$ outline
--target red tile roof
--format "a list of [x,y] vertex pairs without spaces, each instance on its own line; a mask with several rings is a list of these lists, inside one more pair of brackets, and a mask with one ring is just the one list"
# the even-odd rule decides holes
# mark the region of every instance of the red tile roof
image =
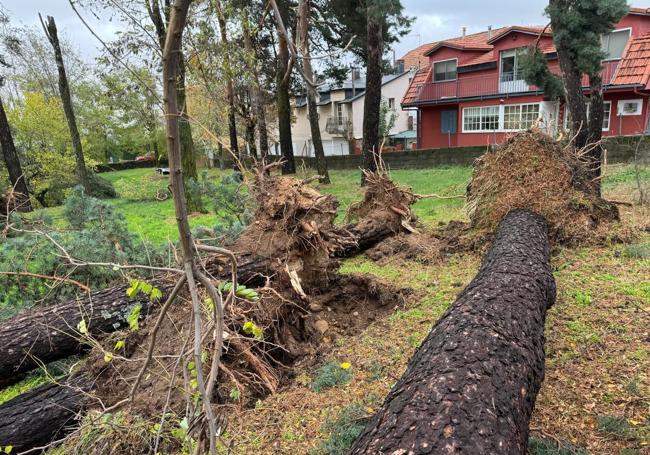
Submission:
[[616,85],[647,84],[650,78],[650,33],[641,37],[631,39],[627,47],[624,57],[619,63],[613,83]]
[[545,36],[551,36],[550,27],[540,26],[513,26],[509,27],[502,28],[498,33],[492,35],[492,38],[487,41],[488,44],[492,44],[505,36],[513,32],[518,32],[538,35],[543,32]]
[[490,62],[497,61],[493,50],[491,50],[461,65],[457,66],[462,67],[477,65]]
[[484,50],[489,51],[493,47],[486,42],[495,34],[500,33],[509,27],[504,27],[498,29],[467,35],[463,37],[457,37],[439,42],[428,51],[427,56],[441,47],[450,47],[465,50]]
[[428,66],[429,60],[427,56],[426,56],[430,49],[431,49],[438,44],[438,42],[434,42],[421,45],[407,53],[398,60],[404,61],[404,69],[407,70],[414,68],[424,68]]
[[630,8],[629,12],[632,14],[639,14],[650,15],[650,8]]
[[402,105],[407,105],[416,101],[418,97],[420,85],[430,80],[431,72],[431,68],[427,67],[419,69],[413,77],[409,86],[409,87],[402,100]]

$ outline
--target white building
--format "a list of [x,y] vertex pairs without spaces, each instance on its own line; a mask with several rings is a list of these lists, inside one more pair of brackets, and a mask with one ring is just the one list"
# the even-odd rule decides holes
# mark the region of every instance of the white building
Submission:
[[[352,153],[361,146],[365,95],[365,78],[356,78],[352,80],[348,80],[341,84],[334,84],[320,87],[318,106],[319,122],[324,151],[326,156],[345,155]],[[389,134],[393,135],[415,129],[415,112],[401,109],[400,102],[407,90],[413,73],[407,71],[399,74],[383,76],[382,85],[382,95],[396,115],[395,123]],[[305,96],[294,98],[292,136],[295,156],[302,157],[314,156],[306,99]]]

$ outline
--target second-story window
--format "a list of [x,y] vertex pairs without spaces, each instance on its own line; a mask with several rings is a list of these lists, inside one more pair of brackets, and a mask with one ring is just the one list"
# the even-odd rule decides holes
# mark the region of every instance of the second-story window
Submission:
[[336,113],[337,121],[338,125],[343,125],[344,123],[343,108],[343,104],[339,103],[337,104],[336,105]]
[[395,109],[395,98],[389,98],[388,101],[388,105],[389,109],[394,111]]
[[521,64],[522,57],[527,51],[527,47],[520,47],[522,48],[511,49],[501,52],[501,82],[509,82],[524,80]]
[[457,60],[453,59],[434,63],[434,82],[438,82],[454,80],[457,78]]
[[606,60],[613,60],[622,58],[625,48],[630,37],[631,31],[629,28],[624,30],[620,30],[614,31],[606,35],[601,35],[601,47],[606,56]]

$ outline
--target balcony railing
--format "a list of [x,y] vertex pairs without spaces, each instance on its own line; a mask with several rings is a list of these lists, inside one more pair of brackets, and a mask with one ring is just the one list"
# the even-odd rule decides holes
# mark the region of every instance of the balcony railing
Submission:
[[[489,76],[467,76],[459,75],[459,79],[452,81],[421,84],[419,88],[417,102],[441,102],[461,98],[475,98],[490,97],[515,93],[521,93],[536,92],[540,90],[537,86],[531,85],[520,79],[521,76],[493,74]],[[611,84],[619,61],[608,61],[603,63],[603,85]],[[585,75],[582,80],[582,86],[589,87],[589,78]],[[560,69],[550,68],[553,72],[558,73]]]
[[327,118],[326,127],[326,132],[333,135],[346,135],[350,129],[351,123],[347,117],[341,117],[331,116]]

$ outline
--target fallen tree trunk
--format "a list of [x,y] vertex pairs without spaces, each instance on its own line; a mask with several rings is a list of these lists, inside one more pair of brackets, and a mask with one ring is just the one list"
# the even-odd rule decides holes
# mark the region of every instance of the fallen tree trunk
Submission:
[[[146,316],[153,305],[146,296],[140,296],[135,299],[128,298],[126,291],[129,285],[123,284],[92,293],[87,297],[40,309],[26,310],[7,320],[0,322],[0,389],[19,381],[23,374],[36,368],[43,363],[47,363],[76,354],[88,347],[79,338],[78,323],[84,319],[89,334],[96,337],[128,326],[127,317],[136,304],[142,305],[141,315]],[[351,256],[396,233],[388,224],[377,227],[370,223],[360,229],[354,226],[340,230],[341,234],[350,237],[351,241],[333,253],[339,257]],[[261,257],[249,252],[238,252],[238,282],[250,285],[263,284],[265,275],[273,274],[273,259]],[[217,279],[230,280],[230,265],[217,257],[209,259],[205,266]],[[169,279],[160,277],[148,281],[163,292],[163,301],[174,286]]]
[[530,420],[536,397],[544,377],[544,323],[547,310],[555,301],[555,284],[549,263],[548,227],[544,218],[527,210],[513,210],[502,220],[494,243],[475,278],[460,295],[452,307],[437,323],[410,362],[406,371],[354,444],[350,454],[427,454],[450,453],[526,455]]
[[78,426],[74,419],[82,409],[87,401],[87,396],[83,393],[90,389],[91,381],[88,377],[83,375],[73,378],[67,378],[58,383],[47,384],[19,396],[0,406],[0,447],[12,446],[11,453],[17,453],[46,445],[53,441],[66,435],[72,427]]

